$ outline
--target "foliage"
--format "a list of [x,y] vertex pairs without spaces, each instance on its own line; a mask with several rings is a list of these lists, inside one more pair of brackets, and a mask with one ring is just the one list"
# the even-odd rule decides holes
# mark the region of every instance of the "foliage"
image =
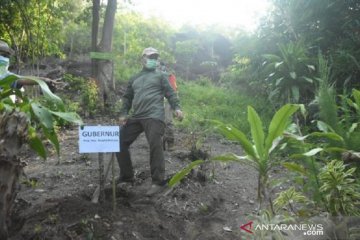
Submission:
[[248,119],[251,129],[251,140],[247,138],[243,132],[235,128],[230,124],[226,124],[219,122],[215,122],[219,131],[228,139],[238,141],[247,155],[241,157],[234,155],[234,159],[242,160],[251,167],[255,168],[258,173],[258,199],[261,205],[263,198],[268,198],[266,191],[268,185],[269,171],[275,166],[279,164],[274,156],[274,151],[278,146],[283,137],[283,133],[289,125],[290,118],[300,107],[296,105],[287,104],[280,108],[274,115],[270,123],[267,136],[266,137],[263,128],[263,124],[257,113],[252,107],[248,106]]
[[85,108],[90,115],[92,115],[97,111],[99,99],[99,89],[95,79],[88,79],[87,83],[86,81],[82,90],[81,98],[83,107]]
[[338,116],[338,112],[336,100],[336,91],[333,86],[329,83],[330,81],[330,67],[327,62],[322,55],[319,55],[319,78],[320,84],[317,93],[317,101],[319,105],[319,118],[324,121],[325,120],[328,124],[328,125],[334,129],[338,129],[338,123],[339,121]]
[[184,41],[180,41],[176,42],[175,51],[176,56],[180,59],[180,63],[184,66],[185,74],[185,79],[189,81],[190,68],[194,63],[194,57],[199,48],[199,44],[198,40],[186,40]]
[[[0,6],[0,30],[4,35],[0,36],[8,41],[16,49],[18,59],[29,58],[35,61],[35,57],[44,56],[48,56],[54,54],[61,54],[60,45],[63,41],[62,28],[62,16],[69,14],[68,9],[74,10],[77,5],[68,0],[63,1],[57,0],[53,1],[41,0],[19,0],[13,1],[3,0]],[[71,8],[66,8],[69,5],[75,6]]]
[[353,100],[349,97],[345,96],[341,96],[342,101],[337,101],[337,95],[333,85],[329,84],[330,72],[330,68],[326,60],[325,61],[321,55],[319,58],[320,85],[317,94],[317,102],[319,106],[319,120],[317,124],[320,131],[336,133],[343,139],[343,145],[339,146],[339,142],[332,143],[332,146],[341,147],[346,148],[344,149],[359,151],[358,141],[360,140],[360,131],[358,128],[358,117],[360,113],[359,105],[360,101],[359,91],[355,89],[352,90]]
[[63,51],[67,53],[67,57],[71,58],[69,59],[75,58],[76,54],[77,55],[83,54],[90,51],[90,45],[91,47],[90,39],[91,41],[90,31],[91,33],[90,28],[86,23],[82,22],[77,23],[77,24],[70,22],[71,23],[67,24],[64,30],[65,40],[65,42],[63,46]]
[[[68,90],[72,92],[77,94],[75,95],[80,99],[74,99],[75,102],[79,102],[82,107],[84,113],[92,115],[96,113],[98,107],[99,95],[99,89],[95,79],[90,78],[86,79],[82,77],[77,77],[69,74],[65,74],[63,80],[68,83],[67,90]],[[76,109],[76,106],[72,106],[75,107]]]
[[[319,0],[315,1],[299,0],[272,0],[273,7],[264,19],[254,35],[250,35],[240,32],[233,38],[234,54],[233,65],[236,65],[236,59],[248,58],[250,63],[245,70],[236,73],[229,69],[226,74],[233,73],[231,77],[235,80],[240,81],[254,92],[264,92],[267,88],[272,94],[275,104],[280,104],[298,99],[303,103],[309,103],[314,95],[314,87],[317,83],[313,78],[314,72],[312,68],[317,67],[314,60],[318,52],[322,52],[326,58],[330,60],[333,67],[332,78],[329,84],[334,84],[335,90],[343,88],[346,80],[346,89],[357,88],[360,74],[359,64],[360,54],[360,38],[358,33],[360,12],[360,5],[358,1]],[[274,57],[269,66],[272,71],[263,66],[263,55]],[[266,79],[272,72],[268,82],[261,82],[261,80]],[[277,99],[278,95],[282,98]]]
[[[286,217],[282,215],[276,215],[266,210],[260,210],[259,214],[257,215],[251,215],[251,219],[255,220],[253,224],[257,226],[271,226],[284,224],[289,223],[293,223],[294,219],[290,217]],[[256,239],[268,239],[281,240],[286,239],[284,235],[280,229],[273,229],[275,230],[270,230],[254,229],[253,235],[255,240]],[[295,236],[290,232],[292,231],[287,231],[286,234],[288,234],[287,238],[293,239]]]
[[354,178],[354,173],[356,169],[352,168],[347,169],[343,162],[338,160],[333,160],[326,165],[321,171],[319,175],[322,184],[320,190],[324,194],[326,207],[333,216],[342,215],[349,216],[360,215],[360,209],[359,211],[360,203],[360,184],[358,184]]
[[270,99],[276,98],[277,102],[282,103],[290,102],[291,103],[308,102],[313,96],[314,81],[311,77],[315,70],[315,66],[311,64],[304,45],[301,41],[296,42],[290,42],[286,44],[279,44],[279,55],[273,54],[264,54],[265,61],[264,64],[265,68],[264,71],[269,73],[268,77],[264,80],[269,82],[270,93],[269,96]]
[[241,128],[246,134],[250,132],[249,127],[246,123],[246,106],[252,104],[261,110],[264,120],[267,124],[270,120],[269,113],[271,109],[267,108],[264,99],[254,99],[246,94],[246,92],[240,92],[221,87],[218,87],[203,77],[201,81],[189,82],[178,80],[179,96],[183,110],[186,114],[186,118],[181,123],[177,123],[178,126],[189,129],[191,132],[202,131],[208,127],[209,123],[203,121],[207,119],[216,119],[222,122],[231,124],[238,128]]
[[297,214],[296,208],[298,203],[299,204],[303,204],[307,202],[308,200],[303,194],[295,190],[295,187],[290,187],[290,188],[286,190],[279,193],[277,197],[274,201],[274,205],[276,209],[276,212],[283,208],[288,207],[287,209],[292,212],[292,213]]
[[[53,144],[58,154],[60,150],[59,142],[57,136],[54,126],[55,119],[63,119],[67,121],[79,124],[83,124],[80,118],[76,113],[69,112],[65,112],[64,104],[60,98],[52,93],[45,82],[34,77],[30,79],[39,85],[45,97],[51,101],[57,106],[58,111],[53,111],[45,107],[35,100],[27,98],[20,90],[11,88],[11,84],[19,78],[17,76],[11,75],[0,81],[0,86],[2,90],[0,93],[0,111],[11,111],[15,110],[23,112],[27,115],[32,126],[29,127],[28,138],[28,142],[31,148],[35,150],[40,157],[46,158],[46,150],[41,140],[40,133],[37,129],[41,129],[41,131],[45,137],[47,139]],[[14,94],[20,100],[16,102],[11,101],[10,96]]]
[[114,27],[113,48],[114,53],[116,53],[117,57],[115,61],[115,78],[120,82],[126,82],[134,74],[141,69],[140,61],[142,52],[144,48],[151,46],[159,50],[161,59],[169,63],[175,62],[170,48],[170,41],[172,30],[168,24],[155,18],[150,18],[148,19],[137,14],[124,11],[117,15],[116,18]]
[[170,187],[174,187],[177,184],[187,175],[191,172],[191,170],[203,163],[204,163],[204,160],[198,160],[194,161],[189,164],[181,170],[176,173],[169,181],[168,184]]

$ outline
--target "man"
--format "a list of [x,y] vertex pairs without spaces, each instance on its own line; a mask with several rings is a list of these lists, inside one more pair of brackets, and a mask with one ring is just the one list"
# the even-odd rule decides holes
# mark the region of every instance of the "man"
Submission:
[[[0,81],[6,77],[12,75],[19,77],[19,79],[13,83],[11,87],[14,88],[20,89],[25,85],[35,85],[38,84],[34,81],[25,76],[20,76],[16,74],[9,71],[8,69],[10,65],[10,58],[14,53],[14,51],[10,48],[6,42],[0,40]],[[51,90],[54,90],[55,86],[55,83],[50,79],[42,77],[35,77],[44,81],[45,81]]]
[[[173,116],[173,112],[169,103],[165,101],[165,124],[166,124],[164,137],[163,142],[163,146],[164,150],[172,151],[174,147],[175,139],[174,133]],[[169,72],[168,68],[164,62],[160,62],[160,65],[159,70],[166,74],[170,85],[177,94],[177,86],[175,74],[171,72]]]
[[[120,153],[116,154],[120,169],[120,182],[132,182],[134,178],[134,174],[129,149],[130,146],[143,131],[150,146],[150,166],[152,181],[152,185],[146,195],[150,196],[161,191],[166,184],[165,180],[165,166],[164,155],[162,145],[162,139],[165,129],[164,96],[168,100],[177,118],[181,120],[183,116],[177,96],[168,81],[166,75],[156,70],[159,54],[156,49],[150,47],[143,50],[142,57],[142,62],[143,68],[141,72],[131,78],[129,82],[125,93],[123,97],[123,105],[120,111],[120,125],[122,125],[120,140]],[[132,113],[130,117],[128,114],[132,108]]]

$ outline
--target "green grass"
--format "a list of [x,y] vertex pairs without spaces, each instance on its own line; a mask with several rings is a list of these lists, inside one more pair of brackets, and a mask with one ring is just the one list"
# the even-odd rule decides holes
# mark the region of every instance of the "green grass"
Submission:
[[241,92],[229,89],[218,87],[209,82],[199,81],[201,82],[192,82],[178,81],[179,89],[179,96],[182,108],[186,118],[180,123],[177,124],[192,131],[200,131],[205,130],[208,126],[205,120],[218,120],[225,123],[230,123],[247,134],[249,131],[249,127],[247,119],[247,106],[250,105],[254,107],[264,119],[265,124],[270,120],[271,113],[270,108],[264,99],[258,99]]

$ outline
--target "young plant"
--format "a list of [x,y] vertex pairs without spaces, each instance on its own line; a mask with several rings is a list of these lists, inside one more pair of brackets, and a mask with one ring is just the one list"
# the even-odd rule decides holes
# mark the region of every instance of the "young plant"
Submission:
[[336,90],[333,85],[329,83],[330,79],[330,68],[326,60],[319,54],[319,76],[318,80],[320,83],[316,99],[319,106],[319,120],[317,123],[319,130],[326,133],[330,132],[339,135],[344,140],[340,146],[338,142],[328,142],[334,147],[341,147],[342,151],[349,150],[360,151],[359,143],[360,139],[360,131],[358,127],[358,122],[360,114],[360,92],[354,88],[352,91],[353,100],[346,96],[342,96],[342,104],[338,104]]
[[279,226],[283,224],[290,224],[294,222],[294,218],[288,216],[280,215],[276,215],[271,212],[267,210],[260,210],[259,214],[255,215],[250,215],[249,218],[254,219],[253,224],[254,226],[252,230],[253,232],[251,236],[254,237],[251,239],[271,239],[276,240],[295,239],[294,235],[291,231],[287,231],[285,234],[281,229],[275,229],[277,228],[266,230],[267,229],[262,229],[256,226]]
[[197,160],[192,162],[185,167],[174,175],[169,181],[168,183],[169,187],[173,187],[179,183],[182,179],[190,173],[192,169],[204,163],[204,160]]
[[280,192],[274,202],[274,205],[276,209],[276,212],[283,208],[287,208],[288,212],[292,212],[294,214],[299,214],[300,211],[297,210],[296,205],[305,203],[309,200],[301,193],[296,191],[294,187],[290,187],[290,188],[284,191]]
[[[267,191],[269,175],[269,172],[278,162],[274,155],[275,150],[283,138],[283,133],[289,125],[290,117],[299,109],[299,105],[286,104],[277,111],[273,117],[268,128],[268,132],[266,136],[265,135],[262,122],[256,111],[250,106],[248,108],[248,120],[251,130],[251,139],[248,139],[243,132],[233,127],[229,124],[225,124],[220,122],[214,122],[217,126],[218,130],[228,139],[238,141],[246,154],[245,156],[237,156],[233,154],[216,158],[215,160],[229,160],[242,161],[254,168],[255,168],[258,173],[258,199],[261,208],[263,200],[267,198]],[[271,207],[272,206],[270,197],[269,199]]]
[[327,208],[333,216],[343,215],[348,216],[360,216],[360,209],[359,211],[360,204],[360,185],[356,181],[354,177],[355,168],[346,169],[344,163],[338,160],[333,160],[324,167],[319,175],[322,184],[320,190],[324,195],[325,203],[327,206]]

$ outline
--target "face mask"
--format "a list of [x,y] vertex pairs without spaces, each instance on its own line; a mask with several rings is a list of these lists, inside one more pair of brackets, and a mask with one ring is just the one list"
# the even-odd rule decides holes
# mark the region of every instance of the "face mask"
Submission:
[[146,59],[145,68],[150,69],[155,69],[157,66],[157,60],[155,59]]
[[7,73],[8,72],[9,62],[9,58],[8,58],[1,56],[0,57],[0,76],[1,76]]

